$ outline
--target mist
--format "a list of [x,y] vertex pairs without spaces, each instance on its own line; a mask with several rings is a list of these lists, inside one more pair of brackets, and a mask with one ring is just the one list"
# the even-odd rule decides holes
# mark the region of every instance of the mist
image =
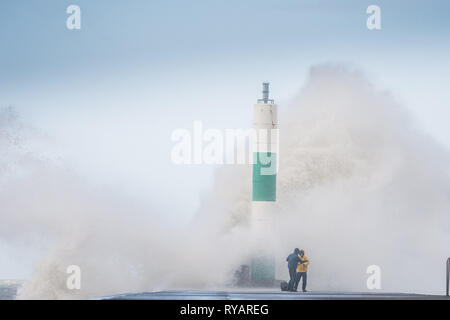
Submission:
[[[306,83],[288,105],[280,106],[280,163],[277,200],[275,212],[277,223],[263,245],[275,250],[278,266],[277,279],[288,278],[285,258],[294,247],[302,247],[311,261],[308,278],[310,290],[366,291],[367,267],[374,264],[380,266],[382,273],[382,291],[440,293],[444,289],[445,261],[450,252],[450,210],[449,152],[423,132],[394,94],[377,89],[361,71],[342,65],[321,65],[312,68]],[[23,124],[13,110],[7,109],[0,114],[0,144],[2,148],[0,186],[2,190],[0,205],[0,240],[12,246],[25,242],[40,254],[35,264],[32,278],[20,291],[19,298],[62,299],[81,299],[121,293],[187,288],[196,289],[217,289],[231,285],[234,270],[248,259],[254,249],[249,229],[251,222],[251,167],[247,165],[222,166],[216,170],[212,187],[202,195],[198,211],[188,226],[177,226],[173,220],[167,219],[163,208],[149,206],[128,197],[113,187],[100,187],[85,176],[80,176],[67,159],[56,156],[58,149],[51,153],[51,138],[34,128]],[[81,290],[68,290],[66,286],[68,265],[79,265],[82,272]]]

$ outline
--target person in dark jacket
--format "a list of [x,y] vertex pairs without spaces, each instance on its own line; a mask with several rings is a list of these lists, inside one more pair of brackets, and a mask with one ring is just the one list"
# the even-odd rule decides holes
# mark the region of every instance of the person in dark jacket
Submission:
[[288,291],[296,291],[294,288],[296,281],[296,276],[297,278],[296,271],[297,267],[299,262],[300,262],[299,253],[300,255],[300,250],[297,248],[295,248],[294,252],[289,255],[286,260],[288,263],[288,267],[290,279],[288,289]]

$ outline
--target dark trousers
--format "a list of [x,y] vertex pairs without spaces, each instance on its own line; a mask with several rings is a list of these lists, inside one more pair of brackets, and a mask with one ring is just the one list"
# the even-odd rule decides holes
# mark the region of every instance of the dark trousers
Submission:
[[302,285],[302,290],[304,291],[306,290],[307,282],[307,273],[305,272],[298,272],[296,275],[296,279],[294,287],[294,290],[297,290],[298,285],[301,279],[303,278]]
[[296,267],[292,268],[289,268],[289,273],[290,279],[288,289],[288,291],[292,291],[295,289],[293,289],[296,282],[297,275],[296,274]]

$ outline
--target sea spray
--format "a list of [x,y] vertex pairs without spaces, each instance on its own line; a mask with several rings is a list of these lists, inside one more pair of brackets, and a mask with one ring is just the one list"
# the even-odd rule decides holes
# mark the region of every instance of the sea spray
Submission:
[[[441,293],[444,282],[443,266],[450,250],[449,156],[447,150],[419,130],[407,112],[389,93],[377,91],[361,72],[338,66],[325,66],[312,67],[307,83],[289,105],[280,106],[280,161],[277,205],[273,213],[277,222],[264,245],[275,249],[278,259],[277,278],[287,279],[285,256],[295,247],[303,247],[311,261],[308,278],[310,290],[366,290],[367,266],[380,265],[382,290],[391,291]],[[73,171],[30,153],[22,153],[23,145],[32,144],[31,138],[21,144],[11,143],[10,134],[0,136],[5,156],[2,160],[2,189],[0,238],[10,243],[21,237],[39,241],[45,238],[45,253],[36,264],[33,278],[20,292],[19,298],[86,298],[119,293],[186,288],[218,289],[229,285],[234,271],[249,258],[253,244],[249,238],[251,187],[251,168],[245,165],[224,166],[217,169],[213,186],[203,197],[198,212],[188,227],[175,226],[164,218],[164,214],[154,208],[143,208],[115,190],[99,190]],[[68,290],[66,286],[66,267],[75,264],[82,270],[81,290]],[[2,132],[15,125],[15,120],[1,118]],[[18,168],[11,171],[10,162]]]

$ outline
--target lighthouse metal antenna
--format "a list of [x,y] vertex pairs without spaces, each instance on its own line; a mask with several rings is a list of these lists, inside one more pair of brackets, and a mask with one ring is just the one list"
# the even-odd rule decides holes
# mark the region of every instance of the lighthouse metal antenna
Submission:
[[265,82],[263,84],[263,92],[262,90],[263,97],[262,99],[258,99],[257,101],[258,103],[263,102],[265,104],[267,104],[269,102],[272,104],[274,104],[274,100],[273,99],[269,99],[269,84],[271,83]]

